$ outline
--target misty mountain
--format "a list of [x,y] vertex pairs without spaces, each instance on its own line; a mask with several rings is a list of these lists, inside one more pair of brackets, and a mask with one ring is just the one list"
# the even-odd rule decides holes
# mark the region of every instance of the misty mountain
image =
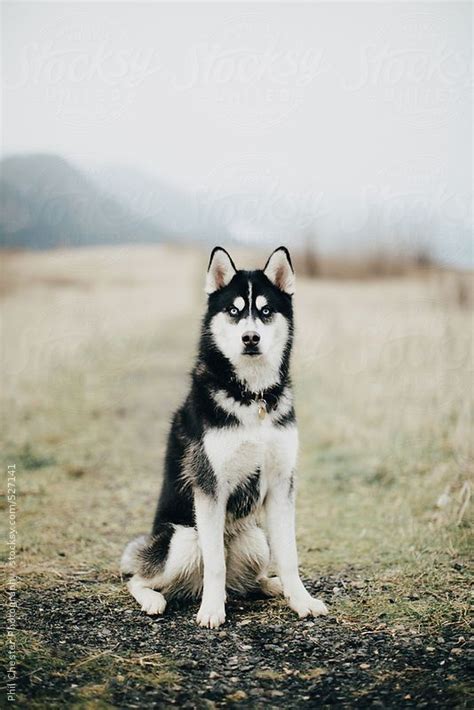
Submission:
[[0,241],[2,246],[18,248],[51,248],[59,246],[80,246],[98,244],[139,243],[160,241],[168,235],[156,220],[152,222],[135,214],[112,197],[101,191],[93,181],[64,159],[55,155],[40,154],[7,157],[0,164]]
[[220,213],[210,195],[203,191],[189,192],[170,184],[143,170],[123,165],[111,165],[98,168],[88,173],[90,177],[102,191],[118,201],[136,214],[152,223],[157,225],[176,240],[212,242],[228,241],[232,238],[224,215]]

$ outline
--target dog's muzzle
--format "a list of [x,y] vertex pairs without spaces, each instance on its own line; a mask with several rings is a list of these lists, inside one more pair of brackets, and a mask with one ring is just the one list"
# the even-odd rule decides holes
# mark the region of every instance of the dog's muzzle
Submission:
[[244,345],[244,349],[243,354],[248,355],[260,355],[260,350],[258,346],[260,341],[260,336],[257,332],[253,331],[247,331],[242,334],[242,341]]

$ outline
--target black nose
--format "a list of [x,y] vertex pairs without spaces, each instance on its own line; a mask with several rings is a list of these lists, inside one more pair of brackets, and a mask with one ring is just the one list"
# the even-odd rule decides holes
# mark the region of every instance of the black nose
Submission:
[[243,343],[247,346],[257,345],[260,341],[260,337],[258,333],[254,331],[247,331],[243,333],[242,338]]

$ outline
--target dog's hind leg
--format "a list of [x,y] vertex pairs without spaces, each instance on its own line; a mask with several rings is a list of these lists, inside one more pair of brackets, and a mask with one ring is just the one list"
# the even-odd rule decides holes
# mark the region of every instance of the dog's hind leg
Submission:
[[121,559],[121,572],[127,574],[134,574],[127,585],[130,592],[140,605],[143,611],[151,615],[163,613],[166,607],[165,597],[157,589],[161,588],[160,578],[167,559],[171,540],[176,530],[172,524],[166,523],[157,528],[152,536],[143,535],[131,541],[126,547]]
[[143,611],[151,615],[164,613],[166,605],[165,597],[178,596],[197,596],[202,588],[202,565],[196,530],[191,527],[166,523],[157,527],[153,535],[139,548],[134,549],[133,564],[135,573],[128,583],[128,590],[141,606]]
[[162,614],[165,610],[166,606],[166,599],[160,592],[151,588],[152,581],[143,578],[136,573],[130,580],[127,585],[130,592],[140,605],[143,611],[150,615]]

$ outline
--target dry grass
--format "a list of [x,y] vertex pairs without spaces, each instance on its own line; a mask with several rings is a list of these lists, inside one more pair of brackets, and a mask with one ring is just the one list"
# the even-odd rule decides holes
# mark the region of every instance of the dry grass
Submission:
[[[359,602],[336,596],[333,610],[343,624],[379,622],[437,628],[465,621],[468,594],[469,500],[473,463],[470,435],[472,420],[472,340],[470,312],[442,295],[437,279],[412,278],[362,282],[300,279],[296,298],[297,344],[293,368],[301,430],[300,488],[298,499],[298,537],[304,574],[347,573],[361,593]],[[149,527],[158,488],[169,417],[186,389],[186,373],[192,363],[203,304],[202,280],[206,254],[167,247],[133,247],[8,255],[9,288],[2,293],[5,463],[17,464],[19,562],[25,585],[47,585],[72,576],[97,579],[104,594],[116,594],[109,581],[116,580],[117,560],[128,537]]]

